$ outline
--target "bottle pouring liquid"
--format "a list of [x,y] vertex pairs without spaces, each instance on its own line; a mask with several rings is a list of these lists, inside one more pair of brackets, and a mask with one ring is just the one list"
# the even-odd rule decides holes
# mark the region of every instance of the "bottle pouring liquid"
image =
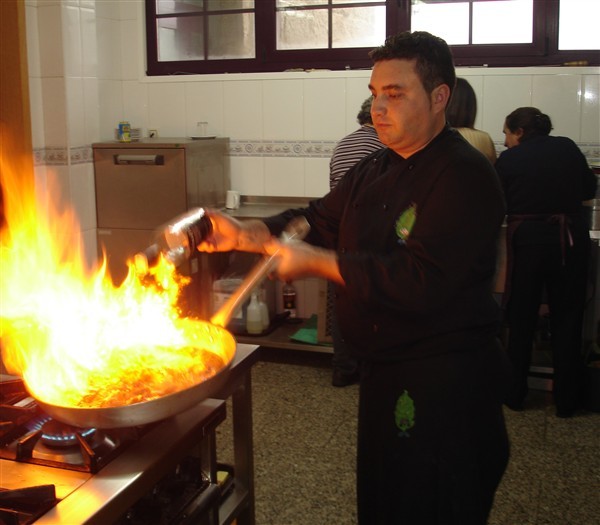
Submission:
[[204,208],[196,208],[172,220],[158,229],[154,243],[134,256],[134,265],[138,275],[146,275],[149,269],[155,266],[158,262],[161,254],[176,267],[187,261],[199,243],[212,233],[212,224],[206,213]]

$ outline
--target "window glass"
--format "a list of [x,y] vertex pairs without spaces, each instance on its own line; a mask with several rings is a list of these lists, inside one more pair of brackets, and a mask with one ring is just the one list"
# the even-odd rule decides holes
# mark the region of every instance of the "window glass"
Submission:
[[317,49],[328,48],[328,10],[291,10],[277,12],[277,50],[303,49]]
[[207,8],[210,11],[215,11],[245,9],[254,9],[254,0],[206,0]]
[[559,33],[558,46],[559,50],[577,50],[581,49],[600,50],[600,3],[596,0],[571,0],[567,1],[563,0],[560,4]]
[[156,0],[156,6],[157,14],[173,14],[177,13],[200,12],[203,10],[204,4],[204,0]]
[[361,47],[375,47],[382,44],[385,38],[385,27],[386,19],[385,6],[376,6],[374,7],[360,7],[349,9],[342,8],[333,10],[332,15],[332,47],[336,48]]
[[533,5],[532,0],[493,0],[495,1],[477,2],[473,3],[473,34],[471,43],[476,44],[531,43],[533,35]]
[[296,7],[315,6],[320,6],[327,5],[327,0],[276,0],[276,8]]
[[185,17],[183,18],[162,18],[157,20],[158,60],[163,61],[198,60],[204,59],[204,44],[203,35],[202,18],[198,17]]
[[242,14],[222,15],[209,16],[208,34],[209,38],[208,43],[208,59],[217,59],[255,58],[255,46],[254,13],[240,13]]
[[441,3],[430,3],[419,0],[412,0],[411,25],[411,31],[427,31],[444,39],[450,45],[469,44],[469,2]]

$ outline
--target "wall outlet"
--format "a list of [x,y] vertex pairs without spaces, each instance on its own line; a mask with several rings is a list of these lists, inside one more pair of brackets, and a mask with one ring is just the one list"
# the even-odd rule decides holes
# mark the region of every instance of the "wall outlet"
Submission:
[[157,138],[158,136],[158,130],[156,129],[149,129],[148,132],[148,136],[151,138]]

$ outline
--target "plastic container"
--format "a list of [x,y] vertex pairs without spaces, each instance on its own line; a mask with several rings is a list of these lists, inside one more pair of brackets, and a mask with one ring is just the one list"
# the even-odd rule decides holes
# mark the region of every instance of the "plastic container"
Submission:
[[247,308],[246,317],[246,329],[249,334],[259,334],[263,332],[263,319],[261,309],[261,304],[258,299],[258,294],[253,291],[250,302]]
[[[221,307],[241,285],[244,279],[235,277],[231,277],[217,280],[213,282],[212,297],[212,313],[217,312]],[[229,330],[235,333],[243,333],[246,329],[246,312],[249,301],[240,306],[232,316],[227,326]]]

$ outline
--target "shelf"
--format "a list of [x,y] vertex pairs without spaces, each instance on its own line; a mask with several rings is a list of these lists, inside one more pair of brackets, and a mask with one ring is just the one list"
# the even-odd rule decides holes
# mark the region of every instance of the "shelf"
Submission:
[[234,336],[239,343],[253,344],[268,348],[278,348],[288,350],[298,350],[325,353],[333,353],[333,346],[326,344],[321,344],[315,345],[307,343],[302,343],[291,340],[290,337],[298,331],[303,325],[303,323],[294,323],[286,322],[269,334],[265,336],[258,336],[238,335]]

